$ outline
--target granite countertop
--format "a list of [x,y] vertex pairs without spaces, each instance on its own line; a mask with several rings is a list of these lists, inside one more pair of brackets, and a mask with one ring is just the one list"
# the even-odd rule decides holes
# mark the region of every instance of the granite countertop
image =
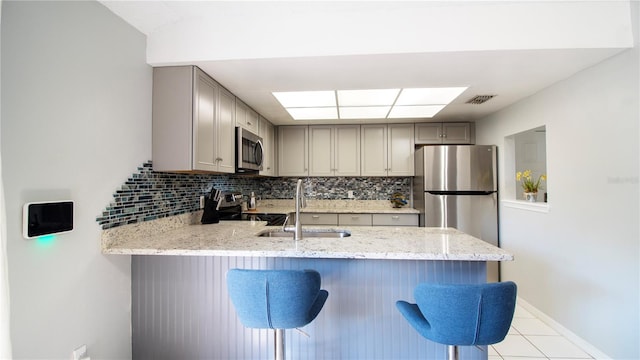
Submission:
[[[498,261],[513,261],[513,255],[499,248],[452,228],[388,227],[352,226],[340,228],[351,231],[351,236],[343,238],[305,238],[296,242],[292,238],[264,237],[255,236],[260,232],[281,227],[268,227],[265,222],[239,221],[222,221],[218,224],[198,225],[200,212],[108,229],[102,231],[102,253],[107,254],[142,255],[244,256],[269,257],[371,259],[434,260]],[[328,229],[333,227],[308,226],[304,229]]]

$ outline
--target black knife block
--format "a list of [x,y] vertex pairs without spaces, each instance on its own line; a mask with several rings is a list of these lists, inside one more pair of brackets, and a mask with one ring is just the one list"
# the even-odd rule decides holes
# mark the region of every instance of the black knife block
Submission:
[[203,214],[201,220],[201,224],[210,224],[219,223],[219,211],[215,209],[217,208],[218,202],[211,199],[210,197],[205,197],[205,204]]

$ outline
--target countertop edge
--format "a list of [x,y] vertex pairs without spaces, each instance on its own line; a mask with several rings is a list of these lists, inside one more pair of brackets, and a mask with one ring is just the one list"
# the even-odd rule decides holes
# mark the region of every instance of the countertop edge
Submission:
[[417,254],[407,253],[343,253],[333,252],[329,253],[313,252],[266,251],[258,250],[211,250],[203,249],[195,250],[173,249],[105,249],[102,254],[111,255],[132,255],[136,256],[141,255],[168,256],[220,256],[243,257],[302,258],[334,259],[391,260],[425,260],[448,261],[514,261],[513,255],[484,254],[468,255]]
[[134,224],[102,231],[102,253],[114,255],[163,255],[186,256],[232,256],[310,258],[357,259],[416,260],[496,261],[510,261],[514,259],[512,254],[452,228],[441,228],[349,226],[353,236],[342,239],[320,239],[306,238],[297,242],[290,238],[261,238],[256,235],[266,229],[276,229],[280,227],[267,227],[265,222],[228,222],[222,221],[218,224],[200,225],[197,212],[174,217],[154,220],[146,223]]

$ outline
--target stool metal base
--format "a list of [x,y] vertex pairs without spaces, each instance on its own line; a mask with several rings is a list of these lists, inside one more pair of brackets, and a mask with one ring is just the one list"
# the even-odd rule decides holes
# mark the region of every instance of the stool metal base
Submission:
[[454,345],[448,345],[448,360],[458,360],[459,358],[458,346]]
[[274,331],[275,337],[274,335],[275,360],[285,360],[284,345],[284,338],[285,336],[284,329],[274,329]]

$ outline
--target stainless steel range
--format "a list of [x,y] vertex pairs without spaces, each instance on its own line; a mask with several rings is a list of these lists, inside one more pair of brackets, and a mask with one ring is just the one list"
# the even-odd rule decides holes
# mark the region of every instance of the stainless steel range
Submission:
[[218,210],[219,214],[219,220],[224,221],[266,221],[268,226],[280,226],[285,225],[287,214],[251,212],[242,212],[242,194],[235,192],[222,193],[219,202],[220,202]]

